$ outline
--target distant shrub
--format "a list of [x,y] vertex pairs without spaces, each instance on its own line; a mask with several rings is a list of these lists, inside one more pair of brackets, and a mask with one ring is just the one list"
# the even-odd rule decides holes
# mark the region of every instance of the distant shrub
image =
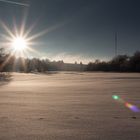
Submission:
[[0,81],[6,81],[10,80],[12,75],[10,74],[12,73],[6,72],[1,72],[0,75]]

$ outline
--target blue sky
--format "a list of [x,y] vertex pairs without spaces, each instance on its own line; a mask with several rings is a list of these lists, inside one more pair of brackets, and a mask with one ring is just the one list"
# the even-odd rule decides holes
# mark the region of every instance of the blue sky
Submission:
[[[47,58],[54,60],[62,59],[66,62],[82,61],[85,63],[98,59],[106,60],[112,58],[114,55],[114,36],[116,31],[118,35],[118,53],[132,55],[135,51],[139,50],[140,41],[140,4],[139,0],[15,0],[13,1],[26,3],[31,6],[27,7],[0,2],[0,21],[2,21],[6,24],[13,30],[13,19],[17,24],[19,29],[23,19],[25,12],[27,17],[26,24],[26,31],[34,24],[36,25],[30,34],[31,36],[46,29],[50,29],[49,32],[35,39],[38,43],[31,46],[34,49],[39,52],[38,54],[30,53],[30,56],[34,57]],[[0,28],[0,32],[4,34],[4,29]]]

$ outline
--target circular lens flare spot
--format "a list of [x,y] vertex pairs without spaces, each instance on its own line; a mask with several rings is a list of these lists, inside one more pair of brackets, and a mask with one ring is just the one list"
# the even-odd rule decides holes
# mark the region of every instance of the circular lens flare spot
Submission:
[[115,95],[114,95],[111,97],[115,100],[118,100],[119,98],[119,96]]

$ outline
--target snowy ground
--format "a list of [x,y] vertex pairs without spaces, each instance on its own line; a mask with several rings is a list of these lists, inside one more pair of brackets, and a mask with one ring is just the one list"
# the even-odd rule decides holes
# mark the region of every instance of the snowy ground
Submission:
[[140,140],[140,112],[138,113],[133,112],[126,107],[125,107],[123,103],[116,101],[112,99],[112,95],[119,95],[123,99],[128,102],[140,107],[140,74],[98,73],[87,73],[65,72],[59,73],[52,73],[46,75],[40,74],[21,74],[13,73],[13,79],[0,84],[0,140]]

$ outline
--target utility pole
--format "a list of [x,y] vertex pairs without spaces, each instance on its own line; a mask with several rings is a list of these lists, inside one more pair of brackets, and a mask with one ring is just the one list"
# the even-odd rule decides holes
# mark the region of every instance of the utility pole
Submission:
[[118,52],[118,41],[117,32],[115,32],[115,58],[118,54],[117,55]]

